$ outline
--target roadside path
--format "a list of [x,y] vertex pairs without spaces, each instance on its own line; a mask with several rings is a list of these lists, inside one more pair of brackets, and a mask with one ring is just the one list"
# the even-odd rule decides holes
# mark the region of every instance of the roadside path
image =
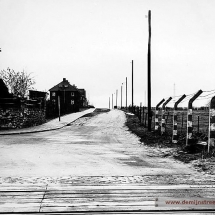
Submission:
[[94,111],[95,110],[94,108],[90,108],[90,109],[80,112],[73,113],[62,116],[59,122],[59,118],[56,118],[45,123],[41,125],[31,127],[27,128],[20,129],[2,130],[0,130],[0,135],[6,135],[19,134],[32,133],[48,131],[55,130],[62,128],[72,122],[85,115]]

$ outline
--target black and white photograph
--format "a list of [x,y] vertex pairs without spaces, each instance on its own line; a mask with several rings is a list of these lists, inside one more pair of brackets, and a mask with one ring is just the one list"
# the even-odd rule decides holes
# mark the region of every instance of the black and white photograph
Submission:
[[215,214],[215,54],[215,0],[0,0],[0,214],[61,214],[88,215],[162,214]]

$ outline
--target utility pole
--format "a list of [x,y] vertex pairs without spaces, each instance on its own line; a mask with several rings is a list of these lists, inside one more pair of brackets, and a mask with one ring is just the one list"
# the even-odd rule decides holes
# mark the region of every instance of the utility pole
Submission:
[[112,110],[113,108],[113,93],[112,95]]
[[146,100],[146,90],[145,93],[145,107],[147,106],[146,103],[147,105]]
[[60,104],[60,90],[58,90],[58,110],[59,120],[60,122],[60,114],[61,112],[60,107],[61,109]]
[[127,76],[126,78],[126,111],[127,109]]
[[64,115],[66,113],[66,109],[65,100],[65,89],[63,84],[64,96]]
[[174,90],[173,95],[174,93],[173,98],[175,104],[175,82],[174,84]]
[[116,90],[116,109],[117,107],[117,95],[118,97],[117,93],[118,95],[118,90]]
[[149,31],[148,48],[148,131],[151,131],[151,123],[152,119],[151,108],[151,10],[148,11],[148,15]]
[[122,84],[121,86],[121,110],[122,108]]
[[133,110],[133,59],[132,61],[132,112]]
[[109,98],[109,110],[110,108],[110,96]]

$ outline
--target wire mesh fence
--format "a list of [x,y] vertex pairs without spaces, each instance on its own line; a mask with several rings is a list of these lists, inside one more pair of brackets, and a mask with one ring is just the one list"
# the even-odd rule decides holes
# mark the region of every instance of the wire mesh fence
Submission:
[[[209,109],[199,110],[194,109],[193,112],[192,122],[193,128],[193,132],[196,133],[201,133],[205,135],[206,136],[208,136],[209,122]],[[187,127],[187,111],[186,109],[184,110],[178,110],[177,113],[177,126],[178,134],[183,136],[186,135]],[[148,109],[145,107],[140,107],[136,106],[132,108],[130,107],[129,106],[129,111],[133,112],[139,119],[141,124],[142,125],[146,127],[148,126]],[[173,110],[167,108],[164,113],[166,124],[166,132],[168,135],[172,135],[173,131]],[[152,130],[154,130],[155,126],[155,108],[152,108],[152,112],[151,114],[152,118],[151,125]],[[162,110],[160,109],[159,108],[158,115],[159,126],[161,126]]]

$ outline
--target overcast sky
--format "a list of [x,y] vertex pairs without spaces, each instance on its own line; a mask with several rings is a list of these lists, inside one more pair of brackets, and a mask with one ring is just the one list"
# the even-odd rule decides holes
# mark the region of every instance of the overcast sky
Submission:
[[[120,97],[120,86],[128,78],[128,104],[131,104],[131,61],[134,60],[134,104],[139,105],[141,101],[145,105],[147,89],[147,74],[148,10],[151,10],[152,20],[152,106],[156,105],[161,99],[174,95],[174,83],[175,85],[175,95],[190,94],[194,93],[201,89],[206,91],[215,89],[215,0],[210,0],[0,0],[0,47],[2,51],[0,55],[0,70],[10,68],[20,71],[24,70],[34,76],[36,82],[34,89],[42,91],[47,91],[65,78],[78,87],[86,89],[90,103],[98,107],[108,107],[109,97],[118,89]],[[206,104],[207,98],[193,104]],[[123,87],[123,104],[125,104],[125,87]],[[183,102],[183,106],[187,106],[187,102]]]

